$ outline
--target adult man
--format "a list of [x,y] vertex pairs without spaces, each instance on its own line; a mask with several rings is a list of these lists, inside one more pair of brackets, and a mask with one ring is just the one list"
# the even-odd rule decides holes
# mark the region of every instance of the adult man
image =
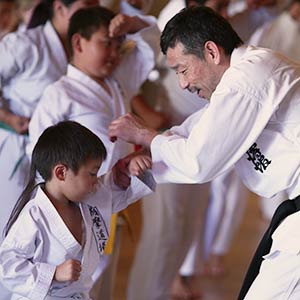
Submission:
[[[300,67],[286,58],[269,50],[242,46],[241,40],[226,20],[204,7],[197,7],[180,12],[168,22],[161,38],[161,47],[167,58],[169,66],[177,72],[181,87],[210,100],[210,104],[202,111],[196,112],[179,127],[171,129],[169,134],[159,135],[156,131],[148,129],[131,116],[124,116],[112,123],[110,127],[110,137],[120,137],[127,141],[143,145],[150,148],[153,161],[153,173],[158,182],[166,181],[192,183],[209,181],[233,166],[248,187],[259,195],[270,197],[285,189],[291,199],[300,194],[300,139],[300,122],[299,118],[300,100]],[[296,212],[285,219],[273,235],[273,245],[245,299],[249,300],[286,299],[299,299],[300,288],[298,283],[300,262],[298,257],[300,234],[293,229],[300,225],[300,213]]]

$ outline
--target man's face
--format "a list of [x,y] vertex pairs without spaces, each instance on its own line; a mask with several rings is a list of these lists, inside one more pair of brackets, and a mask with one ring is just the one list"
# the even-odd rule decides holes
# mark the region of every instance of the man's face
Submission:
[[167,53],[167,61],[170,67],[175,70],[179,80],[179,84],[182,89],[186,89],[193,93],[196,92],[199,97],[209,100],[211,96],[219,82],[222,76],[216,64],[208,57],[202,59],[192,54],[184,54],[184,47],[179,41],[174,48],[168,48]]

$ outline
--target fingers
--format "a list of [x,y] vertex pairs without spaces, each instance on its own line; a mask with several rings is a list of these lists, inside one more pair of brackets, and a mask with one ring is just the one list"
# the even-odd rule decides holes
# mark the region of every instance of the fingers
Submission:
[[114,183],[122,189],[127,189],[130,184],[131,180],[130,175],[129,177],[127,167],[128,163],[124,160],[126,159],[122,159],[117,162],[117,163],[113,168],[113,177]]
[[55,280],[60,282],[71,281],[76,281],[79,279],[81,271],[81,262],[77,260],[72,259],[68,259],[63,263],[56,267],[55,275],[54,276]]
[[150,169],[151,169],[152,165],[151,158],[147,156],[138,156],[134,158],[133,158],[129,165],[129,170],[130,174],[134,176],[138,176],[142,174],[145,170]]
[[119,14],[113,18],[110,23],[109,28],[109,36],[111,37],[115,37],[123,35],[127,33],[128,31],[128,29],[129,17],[123,14]]

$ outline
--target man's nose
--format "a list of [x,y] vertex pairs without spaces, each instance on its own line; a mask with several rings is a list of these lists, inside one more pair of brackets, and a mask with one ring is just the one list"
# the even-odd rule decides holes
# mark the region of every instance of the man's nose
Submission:
[[180,76],[179,74],[179,84],[182,89],[187,89],[189,85],[188,81],[183,77],[185,76]]

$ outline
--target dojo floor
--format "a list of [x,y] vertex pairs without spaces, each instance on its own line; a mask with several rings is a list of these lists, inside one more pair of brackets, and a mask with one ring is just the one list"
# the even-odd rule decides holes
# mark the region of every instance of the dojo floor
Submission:
[[[259,209],[259,204],[257,198],[252,194],[250,194],[247,204],[246,213],[240,228],[234,240],[230,251],[225,262],[228,273],[226,276],[217,278],[211,278],[203,277],[199,278],[199,286],[203,293],[202,300],[232,300],[236,299],[244,274],[250,260],[258,242],[268,224],[265,220],[262,219]],[[132,261],[137,240],[132,240],[126,226],[124,226],[122,237],[122,249],[118,266],[118,272],[114,294],[114,300],[126,300],[125,292],[129,269]],[[139,231],[141,219],[140,218],[140,209],[139,204],[135,204],[129,208],[137,216],[135,225],[136,231],[135,236],[137,236]]]

